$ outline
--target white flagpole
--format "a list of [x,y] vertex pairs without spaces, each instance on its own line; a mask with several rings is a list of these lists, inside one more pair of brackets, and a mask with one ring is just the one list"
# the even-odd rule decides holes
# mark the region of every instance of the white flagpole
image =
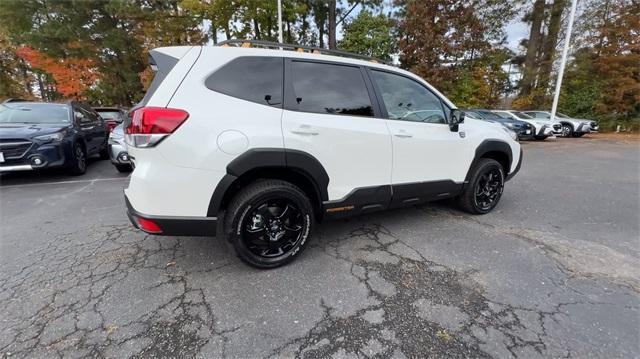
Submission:
[[571,35],[575,13],[576,12],[577,0],[572,0],[571,10],[569,15],[568,24],[565,36],[561,61],[557,78],[554,96],[551,113],[551,121],[554,121],[556,113],[562,81],[570,44]]
[[279,43],[283,43],[283,35],[282,30],[283,32],[282,25],[282,0],[278,0],[278,35]]

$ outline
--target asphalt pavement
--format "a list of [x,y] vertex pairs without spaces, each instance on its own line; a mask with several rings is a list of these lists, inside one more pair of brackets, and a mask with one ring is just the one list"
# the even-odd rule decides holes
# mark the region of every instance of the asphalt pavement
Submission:
[[73,177],[61,171],[0,176],[0,358],[100,357],[307,358],[437,357],[554,358],[635,358],[640,356],[640,152],[638,143],[622,143],[591,136],[523,143],[525,160],[521,172],[507,184],[500,205],[489,215],[473,216],[461,212],[444,202],[320,224],[305,253],[289,266],[267,271],[253,269],[240,262],[222,238],[153,237],[132,229],[126,217],[122,191],[128,180],[107,161],[92,161],[85,176]]

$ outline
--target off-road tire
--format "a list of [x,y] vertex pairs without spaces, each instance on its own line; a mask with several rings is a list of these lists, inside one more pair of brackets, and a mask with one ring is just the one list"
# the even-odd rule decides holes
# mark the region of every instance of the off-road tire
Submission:
[[[472,214],[485,214],[493,210],[500,200],[504,187],[505,177],[504,170],[501,164],[495,160],[487,158],[482,158],[473,167],[469,183],[465,187],[462,194],[457,199],[457,203],[460,208],[465,211]],[[500,172],[500,192],[490,208],[483,208],[476,202],[476,192],[481,176],[496,169]]]
[[[225,216],[224,232],[228,240],[233,246],[238,257],[245,262],[252,266],[263,269],[275,268],[286,264],[292,261],[302,253],[306,246],[314,225],[314,216],[311,202],[304,192],[294,185],[285,181],[267,179],[269,180],[259,180],[242,189],[233,199],[227,209]],[[292,248],[278,257],[268,258],[254,254],[247,246],[242,237],[245,232],[243,225],[246,216],[248,216],[262,204],[269,200],[283,199],[293,202],[298,209],[303,222],[300,239],[296,242]]]

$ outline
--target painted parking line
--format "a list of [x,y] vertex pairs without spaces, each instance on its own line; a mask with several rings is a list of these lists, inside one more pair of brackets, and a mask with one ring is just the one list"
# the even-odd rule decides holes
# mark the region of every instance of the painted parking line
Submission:
[[125,180],[129,178],[128,176],[126,177],[100,178],[87,180],[78,180],[66,181],[48,182],[36,183],[20,184],[12,185],[0,186],[0,189],[4,188],[21,187],[39,186],[50,185],[74,184],[77,183],[91,183],[104,181],[108,181]]

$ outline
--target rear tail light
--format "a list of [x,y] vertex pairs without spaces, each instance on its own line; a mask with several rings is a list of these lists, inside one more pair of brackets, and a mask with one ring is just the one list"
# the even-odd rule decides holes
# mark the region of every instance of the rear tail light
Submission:
[[106,124],[107,132],[111,132],[114,128],[118,126],[118,123],[114,121],[107,121]]
[[133,111],[131,123],[125,128],[126,139],[127,145],[135,147],[152,147],[156,145],[166,137],[175,131],[189,116],[188,112],[178,109],[155,107],[143,107]]
[[154,221],[140,217],[138,219],[138,224],[140,228],[141,229],[146,232],[152,234],[161,234],[162,232],[161,228],[157,225]]

